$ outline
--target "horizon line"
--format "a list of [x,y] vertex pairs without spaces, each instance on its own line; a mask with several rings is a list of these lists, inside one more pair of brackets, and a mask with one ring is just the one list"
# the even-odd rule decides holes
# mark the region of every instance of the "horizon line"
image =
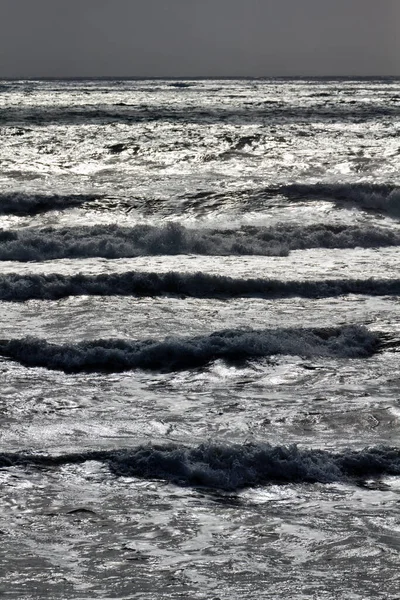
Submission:
[[400,75],[359,75],[355,74],[351,75],[336,74],[322,75],[314,75],[262,75],[258,76],[238,75],[182,75],[178,76],[170,75],[165,76],[161,75],[152,76],[148,75],[88,75],[66,76],[25,76],[21,75],[13,76],[0,76],[0,81],[57,81],[64,80],[68,81],[91,80],[115,80],[136,81],[145,80],[172,81],[176,80],[181,81],[221,80],[247,80],[251,81],[280,79],[287,80],[324,79],[325,80],[345,79],[352,80],[371,80],[400,79]]

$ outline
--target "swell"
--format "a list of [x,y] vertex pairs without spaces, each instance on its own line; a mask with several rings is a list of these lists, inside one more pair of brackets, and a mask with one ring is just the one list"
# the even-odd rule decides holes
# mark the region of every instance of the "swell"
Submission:
[[186,210],[194,210],[200,214],[215,209],[215,205],[221,208],[227,204],[237,206],[237,209],[245,212],[249,210],[264,210],[275,206],[277,202],[281,208],[283,201],[288,200],[293,202],[302,201],[328,200],[333,202],[340,208],[354,208],[386,215],[397,218],[400,216],[400,187],[395,184],[379,184],[362,182],[348,183],[318,183],[296,183],[252,189],[251,188],[222,192],[209,190],[188,194],[181,198],[182,207]]
[[360,482],[366,479],[400,475],[400,449],[388,447],[366,448],[360,451],[347,449],[339,454],[317,449],[300,449],[296,446],[274,446],[264,443],[252,443],[240,445],[220,445],[208,443],[195,447],[187,447],[175,444],[139,446],[131,449],[104,451],[92,451],[54,456],[42,454],[10,453],[0,454],[0,469],[14,466],[31,467],[57,467],[65,465],[81,464],[87,461],[96,461],[106,464],[115,476],[131,477],[146,479],[161,479],[178,485],[195,486],[202,486],[224,490],[235,490],[246,487],[269,484]]
[[348,358],[364,358],[370,356],[379,350],[381,341],[379,336],[362,327],[354,326],[348,326],[340,328],[300,329],[286,328],[266,330],[232,329],[215,332],[208,336],[184,337],[171,337],[161,341],[151,339],[139,340],[105,339],[85,341],[60,345],[49,343],[45,340],[30,337],[0,341],[0,355],[15,360],[28,367],[44,367],[69,373],[90,371],[107,372],[117,372],[135,369],[152,370],[165,372],[199,367],[218,359],[237,362],[279,354],[309,357],[314,356]]
[[164,226],[138,225],[134,227],[120,227],[116,225],[99,225],[82,227],[9,230],[0,231],[0,260],[27,261],[40,261],[56,259],[100,257],[112,259],[150,255],[200,254],[205,255],[247,255],[286,256],[291,250],[313,248],[331,248],[380,247],[400,245],[400,232],[381,228],[321,224],[306,226],[298,226],[282,224],[272,228],[262,227],[244,227],[232,230],[188,229],[177,223],[170,223]]
[[[389,214],[398,217],[400,213],[400,187],[394,184],[350,183],[324,183],[306,184],[295,183],[287,185],[275,186],[258,189],[245,189],[232,192],[218,192],[208,191],[200,192],[180,198],[181,205],[174,203],[174,211],[181,212],[193,208],[200,211],[214,207],[217,201],[221,207],[226,203],[237,202],[243,210],[265,208],[267,202],[278,196],[283,196],[291,200],[332,200],[340,206],[348,204],[366,210]],[[80,206],[84,203],[100,199],[99,195],[84,194],[78,195],[41,194],[22,192],[0,193],[0,214],[28,215]],[[151,210],[158,212],[162,206],[152,204]],[[128,203],[126,208],[131,208],[132,204]],[[378,230],[381,234],[384,230]],[[330,231],[335,234],[334,229]]]
[[121,102],[107,105],[97,108],[90,105],[77,105],[73,107],[67,105],[54,107],[44,106],[9,108],[0,110],[0,124],[24,123],[32,125],[45,126],[56,124],[104,124],[113,123],[128,124],[165,121],[190,124],[224,122],[232,122],[236,124],[274,122],[279,123],[313,121],[359,122],[374,121],[382,117],[394,118],[399,116],[400,110],[397,106],[380,103],[366,104],[362,102],[355,104],[336,100],[332,102],[317,98],[315,102],[306,106],[294,106],[282,101],[273,101],[255,102],[250,105],[227,106],[223,108],[204,106],[178,107],[138,105]]
[[400,189],[397,185],[389,184],[357,183],[350,184],[344,183],[329,183],[303,184],[297,183],[283,186],[276,188],[277,192],[291,199],[303,200],[322,199],[332,200],[342,205],[347,203],[353,204],[362,209],[382,213],[386,213],[392,216],[400,217]]
[[80,206],[85,203],[96,199],[100,196],[90,195],[67,195],[33,194],[18,192],[0,193],[0,214],[27,215],[32,215],[55,210],[62,210],[73,207]]
[[302,297],[315,299],[353,294],[378,296],[391,295],[400,295],[400,279],[355,279],[308,281],[287,281],[261,278],[257,279],[245,279],[199,273],[184,273],[172,272],[164,273],[126,272],[122,273],[91,275],[79,274],[75,275],[49,274],[10,274],[0,275],[0,301],[21,302],[34,299],[41,300],[57,300],[65,297],[83,295],[153,297],[166,295],[183,297],[206,298],[210,299],[248,297],[267,298]]

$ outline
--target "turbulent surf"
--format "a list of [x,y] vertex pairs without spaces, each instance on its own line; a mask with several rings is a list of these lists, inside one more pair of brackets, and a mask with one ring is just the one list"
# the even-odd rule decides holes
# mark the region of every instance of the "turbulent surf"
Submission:
[[223,600],[337,598],[396,600],[398,596],[398,516],[400,481],[399,422],[400,277],[399,82],[395,79],[285,79],[236,79],[0,81],[0,316],[1,426],[0,595],[11,599],[178,598]]

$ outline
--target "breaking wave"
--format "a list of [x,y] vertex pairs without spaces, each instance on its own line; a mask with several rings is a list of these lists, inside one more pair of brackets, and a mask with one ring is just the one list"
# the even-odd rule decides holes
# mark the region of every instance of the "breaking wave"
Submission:
[[400,245],[400,232],[379,228],[338,225],[312,225],[302,227],[284,224],[272,228],[251,226],[233,230],[189,229],[177,223],[170,223],[165,226],[138,225],[130,228],[113,225],[99,225],[88,227],[29,229],[0,231],[0,260],[31,261],[84,257],[100,257],[112,259],[161,254],[244,255],[285,256],[292,250],[320,247],[331,248],[376,247]]
[[0,341],[0,355],[17,361],[26,366],[33,367],[43,367],[67,372],[98,371],[116,372],[134,369],[154,370],[165,372],[203,366],[212,361],[219,359],[235,362],[281,354],[309,357],[314,356],[326,357],[361,358],[370,356],[379,349],[380,337],[362,327],[348,326],[343,328],[248,330],[232,329],[216,332],[206,336],[186,337],[171,337],[161,341],[148,339],[144,340],[100,339],[62,345],[51,344],[44,340],[30,337]]
[[400,279],[357,279],[306,281],[288,281],[269,279],[244,279],[200,273],[184,273],[172,272],[164,273],[127,272],[122,273],[91,275],[79,274],[75,275],[49,274],[10,274],[0,275],[0,301],[22,302],[33,299],[44,300],[57,300],[65,297],[83,295],[153,297],[167,295],[200,298],[226,298],[245,297],[270,298],[297,297],[316,298],[334,297],[351,294],[358,294],[378,296],[391,295],[400,295]]
[[16,192],[12,193],[0,194],[0,214],[27,215],[31,215],[56,210],[62,210],[73,207],[79,206],[87,202],[98,199],[98,196],[90,195],[59,195],[33,194]]
[[116,476],[164,480],[178,485],[201,486],[223,490],[236,490],[247,487],[269,484],[353,482],[362,481],[366,479],[400,475],[400,448],[383,447],[367,448],[360,451],[346,450],[338,454],[316,449],[300,449],[296,446],[273,446],[262,443],[255,443],[240,445],[219,445],[210,443],[194,447],[187,447],[179,445],[151,445],[112,451],[93,451],[55,456],[40,454],[8,453],[0,454],[0,468],[15,466],[28,466],[51,467],[73,464],[81,464],[87,461],[97,461],[107,464],[111,472]]

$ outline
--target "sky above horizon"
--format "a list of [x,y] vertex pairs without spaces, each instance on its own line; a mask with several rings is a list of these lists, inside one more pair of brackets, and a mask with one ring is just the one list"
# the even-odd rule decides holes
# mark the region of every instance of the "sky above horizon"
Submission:
[[399,75],[400,45],[397,34],[400,12],[400,0],[67,0],[0,0],[0,77],[162,76],[175,77],[195,76],[356,75]]

